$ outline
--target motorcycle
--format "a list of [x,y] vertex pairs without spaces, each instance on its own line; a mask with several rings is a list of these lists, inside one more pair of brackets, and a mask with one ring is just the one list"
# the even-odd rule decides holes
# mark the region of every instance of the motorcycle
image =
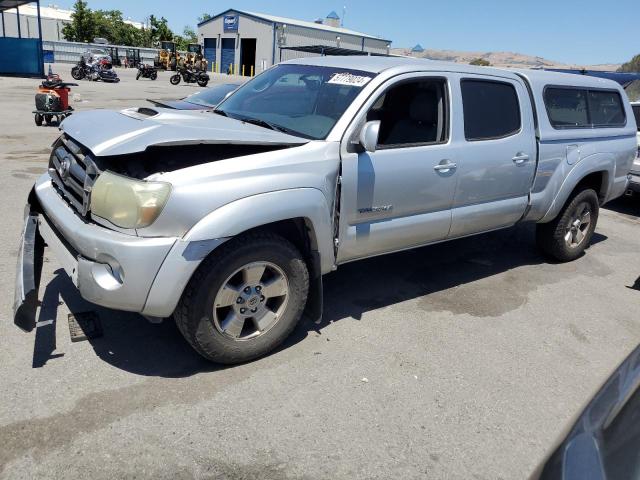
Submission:
[[197,71],[183,67],[179,67],[178,71],[170,77],[170,83],[173,85],[178,85],[182,79],[186,83],[197,83],[201,87],[205,87],[208,83],[210,78],[208,74],[202,71]]
[[72,68],[71,73],[72,77],[76,80],[81,80],[85,78],[88,78],[91,72],[91,66],[85,62],[81,60]]
[[88,79],[89,80],[96,81],[100,80],[104,82],[114,83],[118,83],[120,80],[115,72],[110,66],[108,62],[104,64],[100,63],[92,65],[80,60],[77,65],[72,68],[71,73],[72,77],[76,80]]
[[136,75],[136,79],[137,81],[140,77],[145,78],[149,78],[152,80],[157,80],[157,68],[151,65],[146,65],[141,63],[137,65],[138,71]]

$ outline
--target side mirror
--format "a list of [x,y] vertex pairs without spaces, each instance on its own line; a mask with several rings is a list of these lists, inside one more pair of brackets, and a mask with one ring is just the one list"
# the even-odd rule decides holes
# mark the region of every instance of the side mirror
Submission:
[[375,152],[378,141],[380,125],[381,123],[379,120],[367,122],[362,128],[359,135],[359,142],[362,147],[368,152]]

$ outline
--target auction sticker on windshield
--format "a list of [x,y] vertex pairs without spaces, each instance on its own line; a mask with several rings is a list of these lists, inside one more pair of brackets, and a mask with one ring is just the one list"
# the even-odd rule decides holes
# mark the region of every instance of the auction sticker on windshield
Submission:
[[361,87],[371,80],[371,77],[360,75],[356,75],[346,72],[341,73],[336,73],[328,80],[327,84],[334,84]]

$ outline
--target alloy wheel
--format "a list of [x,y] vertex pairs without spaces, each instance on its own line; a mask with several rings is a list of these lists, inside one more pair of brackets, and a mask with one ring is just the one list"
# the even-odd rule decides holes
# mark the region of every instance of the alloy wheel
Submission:
[[287,306],[289,295],[289,282],[283,270],[275,264],[268,262],[253,262],[242,267],[237,270],[225,280],[215,296],[213,308],[213,319],[216,329],[227,336],[238,341],[251,339],[263,334],[273,327],[282,316]]
[[587,233],[591,223],[591,210],[588,202],[581,202],[576,208],[570,218],[564,237],[565,243],[571,248],[575,248],[582,244],[587,235]]

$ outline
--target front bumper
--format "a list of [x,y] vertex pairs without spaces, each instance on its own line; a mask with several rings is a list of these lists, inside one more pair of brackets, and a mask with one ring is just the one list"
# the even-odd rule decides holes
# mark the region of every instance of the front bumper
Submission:
[[82,220],[56,192],[47,173],[38,179],[30,196],[30,203],[18,259],[14,308],[14,322],[23,329],[30,330],[35,324],[35,306],[37,302],[38,279],[37,268],[43,254],[43,248],[36,248],[39,237],[54,254],[84,299],[96,304],[120,310],[142,312],[154,280],[167,255],[176,241],[176,237],[144,238],[120,233]]

